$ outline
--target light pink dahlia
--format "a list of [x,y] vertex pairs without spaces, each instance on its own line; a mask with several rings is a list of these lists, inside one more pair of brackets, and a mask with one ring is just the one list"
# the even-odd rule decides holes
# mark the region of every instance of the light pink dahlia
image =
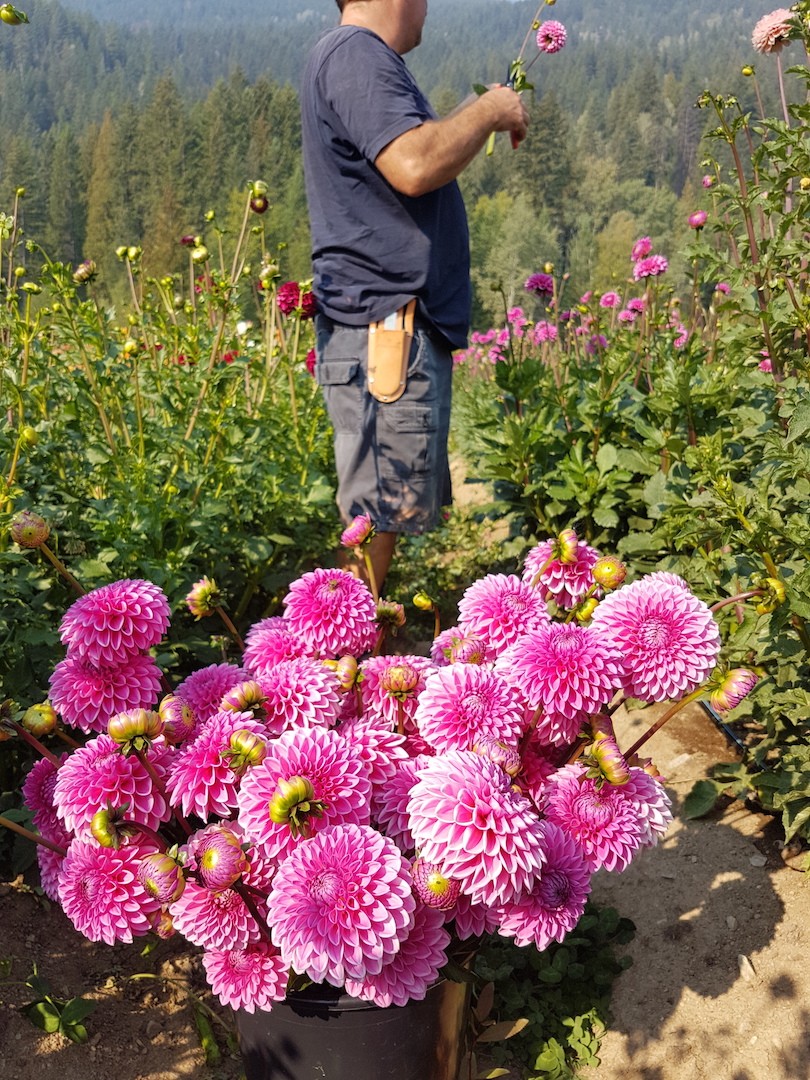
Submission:
[[[207,950],[242,949],[263,939],[263,934],[258,922],[239,893],[232,888],[216,891],[208,889],[189,878],[181,897],[169,906],[175,930],[183,934],[190,942]],[[254,904],[263,919],[266,913],[266,907],[263,899],[254,896]]]
[[339,733],[351,746],[356,757],[364,763],[373,791],[395,775],[399,763],[408,760],[408,755],[405,749],[405,737],[391,730],[387,724],[374,722],[367,719],[355,717],[342,722],[339,728]]
[[[631,257],[634,262],[644,258],[650,254],[652,250],[652,241],[650,237],[645,236],[638,239],[634,244],[631,253]],[[632,309],[628,303],[628,308]]]
[[668,260],[664,256],[657,254],[653,254],[637,261],[633,267],[633,277],[635,281],[657,276],[661,275],[667,271],[668,267]]
[[[91,740],[83,747],[74,751],[60,768],[54,786],[53,796],[57,812],[68,829],[79,834],[85,834],[95,813],[109,805],[121,807],[127,804],[126,817],[154,831],[171,816],[171,809],[142,762],[135,756],[124,756],[115,742],[108,735],[102,734]],[[159,780],[165,782],[172,752],[164,746],[153,745],[145,755]]]
[[279,782],[302,779],[312,786],[312,795],[305,801],[319,805],[320,813],[307,816],[305,833],[312,836],[332,825],[347,823],[366,825],[369,821],[371,787],[364,764],[359,761],[350,743],[332,729],[313,728],[286,732],[268,744],[265,759],[246,775],[237,798],[239,819],[247,838],[255,843],[263,857],[275,862],[285,857],[302,841],[288,821],[276,822],[270,817],[270,805],[279,790]]
[[642,847],[654,847],[665,835],[672,820],[671,801],[660,780],[655,778],[639,767],[630,767],[630,780],[623,787],[624,797],[633,804],[639,816],[643,831],[641,842]]
[[476,665],[454,664],[434,672],[427,678],[424,691],[419,698],[414,718],[421,735],[440,753],[450,749],[468,750],[481,737],[490,736],[511,746],[516,745],[522,733],[524,724],[524,706],[518,693],[498,672]]
[[577,541],[572,558],[565,562],[554,556],[555,539],[548,539],[541,542],[529,551],[525,557],[522,579],[526,584],[535,584],[544,599],[553,599],[561,608],[568,609],[574,607],[594,583],[592,569],[600,557],[598,552],[583,541]]
[[304,657],[278,662],[275,666],[260,677],[259,682],[266,699],[264,703],[265,722],[271,735],[277,735],[292,728],[331,727],[336,723],[340,713],[341,701],[334,672],[327,669],[320,661]]
[[50,700],[65,724],[78,728],[85,733],[106,731],[108,719],[116,713],[139,708],[151,709],[156,703],[160,693],[161,673],[152,656],[137,654],[130,656],[115,666],[96,667],[74,655],[69,655],[55,666],[49,682]]
[[549,620],[547,608],[540,592],[531,588],[514,575],[490,574],[473,583],[465,592],[459,603],[459,622],[465,633],[481,638],[486,641],[491,659],[529,630],[536,628]]
[[620,649],[588,627],[555,621],[527,634],[502,654],[496,663],[496,669],[521,692],[531,710],[543,709],[535,727],[539,738],[543,741],[559,745],[571,742],[592,714],[598,712],[610,701],[621,684],[623,669]]
[[296,848],[278,867],[268,901],[268,920],[282,956],[292,968],[318,982],[325,980],[339,987],[348,979],[360,979],[379,974],[385,964],[391,961],[413,926],[416,902],[411,889],[409,864],[392,841],[367,826],[344,824],[329,827]]
[[343,654],[359,655],[371,649],[376,638],[376,604],[366,584],[348,572],[340,569],[315,569],[290,584],[288,593],[284,600],[285,613],[291,629],[309,648],[323,657],[337,657]]
[[611,643],[623,655],[624,669],[622,684],[628,694],[646,701],[661,701],[682,696],[699,686],[715,667],[721,645],[718,627],[708,606],[692,594],[683,580],[667,573],[653,573],[608,595],[594,611],[591,625],[592,631]]
[[555,20],[548,20],[541,24],[536,36],[537,49],[546,54],[553,54],[558,52],[566,45],[567,33],[563,24]]
[[191,707],[197,722],[197,729],[219,710],[222,700],[226,693],[239,683],[245,680],[246,674],[242,668],[228,663],[220,663],[207,666],[194,672],[185,678],[177,687],[175,695]]
[[203,953],[202,962],[208,984],[222,1005],[252,1013],[257,1009],[269,1012],[274,1003],[285,1000],[289,970],[283,961],[277,948],[265,939],[241,949],[233,948],[222,951],[212,950]]
[[173,802],[180,805],[184,814],[195,814],[205,820],[212,816],[229,817],[237,805],[236,795],[240,785],[240,774],[231,767],[229,751],[232,737],[238,732],[247,731],[262,739],[267,737],[267,729],[249,713],[223,712],[215,713],[201,728],[196,736],[182,745],[176,752],[169,769],[167,791]]
[[522,748],[521,769],[516,779],[517,786],[525,792],[536,805],[540,805],[541,797],[549,776],[553,774],[559,766],[559,751],[543,740],[535,729],[527,742]]
[[644,841],[646,831],[634,800],[626,795],[626,786],[616,787],[606,783],[598,785],[596,781],[587,777],[585,766],[576,763],[564,766],[550,777],[544,792],[544,807],[547,819],[555,823],[574,840],[580,848],[591,872],[601,868],[619,871],[624,870]]
[[277,663],[304,655],[307,651],[304,645],[291,630],[286,618],[274,616],[262,620],[252,626],[245,636],[245,648],[242,659],[243,666],[251,676],[260,677],[271,672]]
[[410,793],[418,778],[420,769],[431,758],[427,755],[417,755],[398,762],[395,773],[375,788],[372,804],[372,820],[386,835],[390,837],[405,854],[415,851],[416,843],[410,829],[408,810],[408,801]]
[[502,903],[519,892],[531,889],[544,864],[543,827],[535,810],[526,798],[513,789],[510,778],[499,766],[471,751],[451,751],[428,761],[422,768],[408,800],[410,826],[421,857],[442,866],[447,877],[460,880],[463,892],[472,900],[490,904]]
[[117,850],[76,839],[71,844],[59,873],[58,894],[60,905],[77,930],[92,941],[103,941],[110,946],[117,941],[131,942],[134,936],[144,936],[151,929],[150,914],[159,909],[160,903],[148,894],[138,880],[137,867],[145,851],[138,846],[124,847]]
[[460,940],[483,936],[495,932],[497,928],[497,909],[483,903],[474,903],[465,895],[461,893],[455,906],[446,913],[446,921],[454,923],[454,935]]
[[755,50],[763,54],[778,53],[791,39],[792,28],[791,21],[794,17],[792,10],[785,8],[779,8],[764,16],[756,23],[752,35],[752,44]]
[[438,979],[440,969],[447,964],[446,950],[452,939],[444,927],[444,914],[419,903],[414,912],[414,924],[399,950],[378,974],[359,979],[348,978],[344,986],[348,994],[383,1007],[394,1005],[402,1006],[413,1000],[423,1000],[429,987]]
[[158,643],[168,627],[170,610],[167,598],[159,587],[150,582],[137,579],[127,579],[108,584],[86,594],[74,602],[65,614],[60,625],[60,638],[73,655],[96,667],[119,665],[135,654],[142,653]]
[[591,875],[585,857],[575,840],[552,822],[545,822],[546,862],[540,877],[531,891],[522,893],[501,907],[498,912],[499,932],[502,936],[513,937],[518,946],[534,945],[541,952],[553,941],[562,942],[582,916],[591,887],[590,882]]
[[[396,728],[401,714],[408,734],[416,731],[413,719],[419,696],[424,689],[426,676],[433,670],[433,663],[425,657],[414,655],[369,657],[361,665],[361,690],[364,716],[387,723],[391,728]],[[409,692],[395,696],[387,687],[393,685],[387,673],[394,668],[404,668],[409,681],[414,686]]]

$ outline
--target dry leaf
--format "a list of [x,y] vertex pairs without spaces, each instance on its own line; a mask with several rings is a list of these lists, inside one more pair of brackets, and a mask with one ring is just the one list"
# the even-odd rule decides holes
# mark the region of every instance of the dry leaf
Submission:
[[525,1028],[529,1023],[528,1019],[523,1018],[512,1021],[504,1021],[493,1024],[485,1029],[478,1037],[477,1042],[489,1042],[505,1040],[515,1035]]
[[491,1011],[494,1001],[495,987],[493,982],[489,982],[484,986],[479,995],[477,1003],[474,1012],[475,1017],[481,1024],[485,1021]]

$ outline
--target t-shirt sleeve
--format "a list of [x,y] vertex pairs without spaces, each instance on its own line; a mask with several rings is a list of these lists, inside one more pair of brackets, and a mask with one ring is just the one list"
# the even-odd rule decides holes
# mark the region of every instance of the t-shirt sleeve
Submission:
[[420,125],[432,117],[429,106],[422,96],[403,61],[380,40],[369,34],[358,32],[343,42],[332,52],[319,73],[323,98],[347,138],[368,161],[373,162],[384,148],[400,135]]

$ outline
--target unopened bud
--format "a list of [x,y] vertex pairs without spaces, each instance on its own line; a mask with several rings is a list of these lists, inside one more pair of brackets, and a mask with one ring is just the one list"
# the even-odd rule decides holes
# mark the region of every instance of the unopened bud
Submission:
[[121,748],[124,754],[147,750],[153,741],[163,733],[163,721],[158,713],[144,709],[134,709],[115,714],[108,722],[108,734]]
[[10,525],[10,534],[13,541],[23,548],[36,549],[46,543],[50,533],[50,528],[44,519],[30,510],[23,510],[16,515]]
[[57,724],[57,714],[49,701],[31,706],[24,713],[21,722],[23,728],[36,738],[40,739],[53,733]]
[[627,568],[616,556],[602,556],[594,564],[591,571],[594,581],[604,589],[613,590],[619,587],[625,580],[627,573]]
[[423,590],[420,590],[413,596],[412,601],[416,608],[423,611],[431,611],[434,607],[434,602],[430,596]]
[[382,689],[392,696],[398,698],[408,697],[417,687],[419,682],[419,672],[408,663],[398,663],[392,665],[385,670],[380,681]]

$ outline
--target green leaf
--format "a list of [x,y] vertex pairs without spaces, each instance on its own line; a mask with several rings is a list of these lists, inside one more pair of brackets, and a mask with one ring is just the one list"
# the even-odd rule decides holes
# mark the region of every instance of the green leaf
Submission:
[[610,471],[616,466],[618,458],[616,447],[611,444],[607,443],[601,446],[596,455],[596,466],[601,475]]
[[788,429],[788,433],[785,441],[788,445],[807,433],[810,429],[810,400],[804,399],[797,406],[789,422]]
[[36,1026],[48,1033],[53,1033],[58,1031],[60,1027],[60,1018],[58,1009],[52,1002],[45,1000],[40,1000],[21,1007],[20,1012],[24,1015]]
[[97,1002],[79,997],[71,999],[67,1002],[62,1010],[61,1016],[63,1025],[72,1025],[82,1020],[93,1012],[97,1006]]
[[199,1006],[195,1004],[194,1013],[196,1026],[201,1047],[204,1053],[206,1064],[210,1066],[218,1064],[221,1059],[221,1053],[213,1032],[213,1028],[206,1014]]
[[727,786],[712,780],[702,779],[696,782],[684,800],[682,812],[684,817],[688,819],[696,819],[704,816],[714,809],[719,798],[723,793]]

